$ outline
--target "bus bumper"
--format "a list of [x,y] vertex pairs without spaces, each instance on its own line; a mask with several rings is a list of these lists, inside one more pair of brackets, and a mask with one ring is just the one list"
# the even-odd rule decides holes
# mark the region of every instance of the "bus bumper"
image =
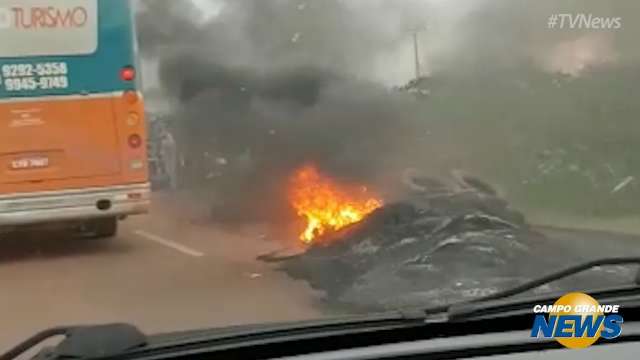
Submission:
[[20,226],[71,221],[79,221],[96,218],[114,216],[119,217],[129,215],[148,213],[150,205],[150,183],[131,185],[44,192],[22,194],[0,195],[0,227]]

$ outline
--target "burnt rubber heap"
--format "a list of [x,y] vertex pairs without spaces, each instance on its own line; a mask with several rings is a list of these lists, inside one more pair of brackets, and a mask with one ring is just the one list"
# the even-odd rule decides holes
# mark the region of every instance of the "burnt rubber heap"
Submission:
[[[382,207],[360,222],[321,239],[303,253],[291,256],[266,255],[259,258],[264,261],[277,263],[279,268],[293,278],[305,280],[315,289],[324,291],[328,304],[342,305],[369,310],[416,306],[426,307],[467,300],[509,288],[581,260],[554,245],[554,241],[533,230],[520,213],[511,209],[489,185],[467,176],[457,175],[452,183],[414,175],[408,185],[409,190],[405,200]],[[616,282],[617,273],[605,268],[594,270],[539,288],[538,292],[592,289],[595,283],[605,287]]]

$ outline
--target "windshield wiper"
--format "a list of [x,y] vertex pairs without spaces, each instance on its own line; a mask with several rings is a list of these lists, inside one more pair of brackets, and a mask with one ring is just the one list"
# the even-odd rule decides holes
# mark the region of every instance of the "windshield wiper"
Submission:
[[325,337],[375,331],[388,331],[424,325],[424,312],[420,318],[413,314],[396,311],[392,312],[287,323],[248,325],[163,334],[147,337],[134,327],[127,324],[119,324],[92,326],[62,327],[46,330],[35,335],[0,356],[0,360],[14,360],[19,356],[44,341],[56,336],[65,336],[66,338],[56,346],[42,349],[32,360],[48,360],[65,359],[72,360],[113,358],[127,354],[133,356],[170,353],[178,349],[189,349],[196,350],[208,347],[242,346],[248,344],[268,344],[312,337],[321,338]]
[[146,336],[135,327],[128,324],[109,324],[105,325],[61,327],[57,327],[39,332],[16,346],[0,356],[0,360],[13,360],[44,341],[59,336],[65,337],[58,345],[50,349],[44,349],[35,358],[59,359],[58,358],[80,359],[104,357],[120,354],[126,351],[145,345],[147,341]]
[[[524,283],[518,286],[481,297],[466,301],[426,309],[425,312],[429,314],[448,313],[448,318],[457,317],[464,317],[478,311],[478,306],[496,300],[502,300],[517,295],[522,294],[539,287],[597,267],[603,266],[622,265],[631,265],[635,264],[640,265],[640,257],[615,257],[598,259],[574,265],[547,275]],[[636,274],[634,285],[640,286],[640,269]],[[587,291],[590,289],[583,289]]]
[[[481,302],[506,298],[523,293],[541,286],[597,267],[603,266],[640,264],[640,258],[636,257],[617,257],[613,258],[608,258],[598,259],[571,266],[567,268],[527,282],[516,287],[471,300],[471,302]],[[635,285],[640,285],[640,271],[636,274]]]

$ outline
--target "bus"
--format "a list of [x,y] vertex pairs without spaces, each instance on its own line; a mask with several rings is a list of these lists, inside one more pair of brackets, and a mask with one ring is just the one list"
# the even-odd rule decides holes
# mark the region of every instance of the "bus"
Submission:
[[0,0],[0,232],[8,232],[17,228],[52,225],[78,228],[100,238],[116,236],[119,221],[130,215],[147,213],[150,205],[150,190],[147,161],[145,113],[139,80],[133,4],[128,0]]

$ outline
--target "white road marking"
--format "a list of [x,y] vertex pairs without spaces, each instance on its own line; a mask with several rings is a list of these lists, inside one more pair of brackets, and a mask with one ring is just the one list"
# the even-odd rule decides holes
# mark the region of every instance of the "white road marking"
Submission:
[[154,234],[141,230],[136,230],[134,233],[139,236],[144,238],[155,242],[170,248],[188,255],[196,257],[200,257],[204,256],[204,253],[175,242]]

